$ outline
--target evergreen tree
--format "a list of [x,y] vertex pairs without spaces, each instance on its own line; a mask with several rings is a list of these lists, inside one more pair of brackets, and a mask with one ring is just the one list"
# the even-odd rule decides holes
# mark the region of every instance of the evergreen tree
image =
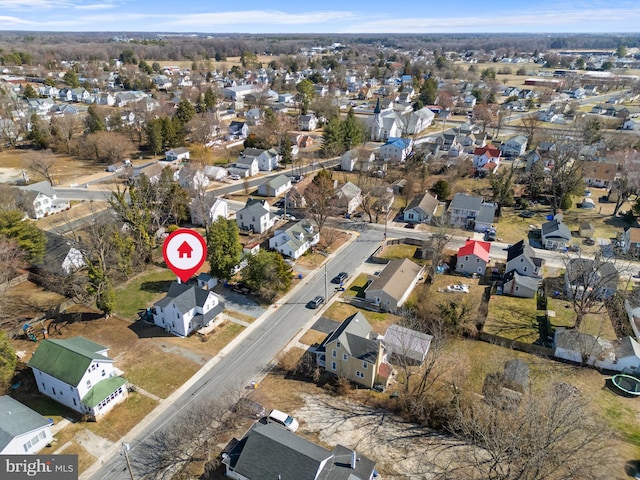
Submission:
[[361,122],[356,117],[353,108],[351,108],[348,113],[346,118],[344,121],[341,129],[343,149],[346,151],[354,147],[363,143],[365,134],[365,129]]
[[189,100],[185,99],[179,102],[176,110],[176,116],[184,126],[196,115],[196,110],[193,105]]
[[436,103],[437,95],[437,87],[438,85],[435,79],[430,77],[424,81],[420,88],[419,93],[419,100],[425,105],[432,105]]
[[49,129],[42,119],[39,118],[36,113],[32,113],[30,120],[30,129],[27,135],[27,139],[31,142],[36,149],[47,149],[51,145],[52,137]]
[[90,105],[87,110],[87,114],[85,119],[85,123],[88,133],[95,133],[101,131],[106,131],[106,127],[105,120],[100,114],[98,108],[94,105]]
[[18,210],[6,210],[0,212],[0,237],[6,237],[14,240],[29,256],[30,262],[36,264],[42,261],[45,252],[46,244],[46,238],[44,232],[38,228],[32,222],[23,221],[23,213]]
[[237,224],[234,220],[228,220],[220,217],[209,226],[207,233],[207,259],[209,263],[211,275],[221,280],[229,280],[233,275],[235,267],[240,263],[242,255],[242,245],[239,239],[239,232]]
[[292,278],[292,268],[285,262],[283,257],[277,252],[261,250],[254,255],[250,255],[247,259],[247,266],[242,270],[241,274],[243,282],[251,289],[259,292],[260,296],[270,302],[276,299],[278,295],[287,292],[291,286]]
[[37,98],[39,95],[31,84],[27,84],[27,85],[24,90],[23,95],[24,97],[28,99]]
[[281,159],[282,164],[287,165],[293,163],[292,143],[289,135],[285,133],[281,139],[280,145],[279,152]]
[[79,81],[76,71],[72,69],[71,69],[66,72],[65,73],[63,77],[63,82],[72,88],[78,88],[80,84]]

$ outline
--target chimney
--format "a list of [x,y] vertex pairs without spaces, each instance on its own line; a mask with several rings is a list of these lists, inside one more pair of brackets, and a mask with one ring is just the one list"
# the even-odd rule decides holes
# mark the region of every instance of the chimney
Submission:
[[354,469],[355,471],[357,458],[356,456],[356,452],[354,451],[352,451],[351,460],[351,469]]

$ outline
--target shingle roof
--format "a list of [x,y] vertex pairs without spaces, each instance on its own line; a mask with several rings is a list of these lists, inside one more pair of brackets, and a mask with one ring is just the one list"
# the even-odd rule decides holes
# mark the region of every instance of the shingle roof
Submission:
[[430,347],[433,336],[395,324],[391,324],[387,329],[384,336],[384,342],[386,349],[389,354],[394,354],[405,356],[417,361],[422,362]]
[[490,255],[491,243],[482,241],[472,240],[467,240],[464,246],[459,249],[457,253],[458,257],[469,255],[475,255],[484,261],[489,263]]
[[202,307],[206,301],[211,291],[198,288],[195,284],[179,283],[174,280],[171,284],[166,296],[155,304],[159,306],[164,307],[170,303],[174,303],[179,311],[183,313],[187,312],[195,307]]
[[49,421],[39,414],[27,406],[8,396],[0,396],[0,452],[17,436],[24,434],[49,425]]
[[[322,342],[318,349],[320,351],[324,351],[327,344],[339,338],[346,348],[351,354],[352,350],[349,340],[358,337],[368,340],[372,330],[371,326],[360,312],[357,312],[344,320],[335,331],[331,332]],[[355,349],[361,352],[362,345],[358,344]]]
[[561,238],[567,240],[567,241],[571,239],[571,234],[568,227],[563,223],[556,219],[550,221],[542,224],[542,237]]
[[94,359],[103,362],[113,362],[113,360],[98,352],[105,352],[108,348],[81,337],[74,337],[66,340],[60,340],[46,339],[41,342],[28,364],[32,368],[39,370],[72,386],[77,386]]
[[526,244],[526,243],[523,239],[507,248],[507,262],[517,258],[523,255],[527,258],[532,261],[533,264],[539,267],[542,266],[543,261],[544,260],[538,257],[535,257],[535,252],[532,247]]
[[452,200],[450,207],[452,209],[458,209],[475,211],[479,212],[483,202],[483,200],[481,197],[475,196],[465,193],[457,193]]
[[378,275],[373,280],[365,290],[370,291],[381,290],[396,300],[400,300],[419,274],[422,272],[422,267],[407,259],[399,259],[397,260],[391,260]]
[[413,198],[413,200],[409,203],[405,209],[405,211],[414,209],[418,209],[427,214],[433,214],[435,211],[439,203],[436,197],[432,196],[429,192],[424,192],[424,193]]

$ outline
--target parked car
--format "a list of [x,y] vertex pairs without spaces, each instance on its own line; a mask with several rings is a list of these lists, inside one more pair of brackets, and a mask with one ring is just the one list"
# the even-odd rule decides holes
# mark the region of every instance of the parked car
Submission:
[[229,174],[229,179],[234,180],[239,180],[241,179],[240,175],[236,174],[231,174],[230,176]]
[[334,277],[331,281],[331,283],[337,284],[341,284],[348,278],[348,274],[345,272],[340,272],[339,274]]
[[276,424],[282,426],[290,431],[295,433],[299,427],[299,422],[289,415],[281,411],[274,409],[269,414],[267,417],[267,422]]
[[519,215],[520,217],[525,218],[531,218],[535,216],[535,213],[527,210],[524,210],[519,213]]
[[315,296],[312,300],[308,302],[306,306],[311,309],[316,309],[321,305],[323,304],[325,300],[324,297],[320,296]]
[[454,285],[450,285],[446,287],[446,291],[448,292],[457,293],[469,293],[469,285],[467,284],[456,284]]

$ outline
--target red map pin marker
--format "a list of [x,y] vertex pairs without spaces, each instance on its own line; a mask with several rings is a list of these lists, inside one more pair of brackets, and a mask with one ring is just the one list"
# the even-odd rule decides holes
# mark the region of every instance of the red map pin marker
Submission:
[[165,240],[163,247],[163,253],[164,259],[167,265],[177,276],[183,282],[187,282],[191,277],[203,264],[206,258],[207,250],[206,243],[203,237],[195,231],[187,229],[178,229],[169,235]]

